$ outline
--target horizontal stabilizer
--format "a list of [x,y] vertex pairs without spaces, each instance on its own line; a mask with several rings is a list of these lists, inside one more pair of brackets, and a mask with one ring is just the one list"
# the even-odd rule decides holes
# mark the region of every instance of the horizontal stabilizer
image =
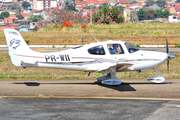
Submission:
[[36,64],[37,64],[38,61],[33,61],[23,60],[22,63],[29,64],[33,64],[31,65]]

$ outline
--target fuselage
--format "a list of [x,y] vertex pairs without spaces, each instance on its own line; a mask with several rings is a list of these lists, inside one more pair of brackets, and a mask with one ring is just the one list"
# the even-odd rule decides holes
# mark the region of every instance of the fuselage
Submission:
[[[158,52],[152,51],[145,51],[141,50],[133,45],[129,43],[121,41],[116,41],[108,40],[110,41],[93,43],[66,50],[61,52],[45,53],[41,53],[35,52],[31,53],[33,54],[23,55],[23,53],[19,54],[19,57],[28,58],[28,61],[37,61],[37,63],[35,64],[24,64],[24,67],[43,67],[56,68],[69,69],[85,71],[95,71],[98,69],[102,68],[102,67],[118,63],[119,64],[123,63],[124,64],[130,64],[130,66],[126,68],[116,69],[117,72],[123,71],[136,70],[146,70],[157,67],[158,66],[165,62],[167,58],[167,53]],[[111,53],[110,49],[113,49],[113,45],[118,45],[119,48],[121,52],[117,53],[118,54]]]

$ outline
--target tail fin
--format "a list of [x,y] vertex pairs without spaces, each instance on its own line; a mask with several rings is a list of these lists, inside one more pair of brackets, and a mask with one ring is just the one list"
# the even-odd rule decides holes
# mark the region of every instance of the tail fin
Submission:
[[27,53],[25,54],[32,52],[33,52],[27,45],[26,43],[19,32],[17,30],[11,29],[4,29],[4,32],[6,40],[8,46],[9,54],[11,58],[12,63],[16,66],[21,66],[21,60],[19,56],[19,54],[23,53]]

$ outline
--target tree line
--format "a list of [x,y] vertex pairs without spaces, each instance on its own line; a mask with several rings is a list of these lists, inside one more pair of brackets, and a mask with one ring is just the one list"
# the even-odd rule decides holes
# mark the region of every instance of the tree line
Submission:
[[154,20],[156,18],[169,18],[167,17],[171,15],[169,10],[157,9],[159,10],[151,10],[153,9],[148,10],[140,9],[137,13],[137,14],[139,21],[144,20]]

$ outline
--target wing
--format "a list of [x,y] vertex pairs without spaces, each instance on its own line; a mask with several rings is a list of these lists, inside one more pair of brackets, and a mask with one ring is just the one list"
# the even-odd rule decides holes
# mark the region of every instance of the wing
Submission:
[[103,74],[104,76],[104,74],[116,71],[118,72],[127,70],[127,68],[133,65],[135,64],[133,64],[122,62],[106,62],[105,66],[100,68],[95,71],[98,72],[99,72]]

